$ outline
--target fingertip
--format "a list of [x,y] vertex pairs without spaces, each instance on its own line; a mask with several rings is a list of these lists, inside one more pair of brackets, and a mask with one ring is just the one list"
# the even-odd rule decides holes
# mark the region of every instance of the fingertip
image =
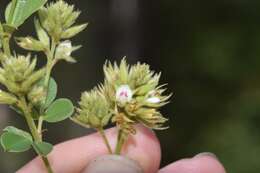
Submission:
[[200,154],[195,156],[195,157],[187,159],[183,159],[169,165],[162,169],[161,169],[159,173],[180,173],[178,172],[187,173],[226,173],[226,172],[223,166],[215,156],[211,154],[205,154],[207,153],[203,154]]

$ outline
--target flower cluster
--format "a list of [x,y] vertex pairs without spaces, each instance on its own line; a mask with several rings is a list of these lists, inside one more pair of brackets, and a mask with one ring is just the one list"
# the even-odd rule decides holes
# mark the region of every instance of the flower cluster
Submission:
[[103,69],[105,76],[104,82],[100,87],[89,92],[84,92],[79,103],[80,107],[78,110],[78,114],[73,118],[76,122],[87,125],[91,127],[96,127],[90,119],[98,119],[100,120],[105,117],[105,123],[100,125],[107,125],[108,119],[117,124],[118,127],[126,133],[135,133],[134,124],[137,123],[141,123],[150,128],[157,129],[164,129],[163,124],[168,120],[159,112],[159,108],[168,103],[169,95],[164,95],[165,88],[162,87],[165,85],[159,85],[160,73],[156,73],[150,69],[149,65],[140,63],[138,63],[130,67],[124,58],[119,65],[116,63],[106,62]]
[[78,108],[78,112],[80,116],[76,116],[76,119],[72,119],[76,122],[88,127],[93,127],[98,129],[103,127],[107,125],[110,119],[112,114],[110,113],[109,106],[106,100],[106,99],[99,88],[95,88],[89,92],[84,92],[81,97],[81,101],[79,102],[80,108]]
[[80,11],[75,11],[73,5],[69,5],[62,0],[58,1],[54,3],[50,3],[45,9],[45,7],[39,10],[39,13],[40,21],[43,27],[57,42],[61,39],[68,39],[74,36],[85,29],[87,25],[88,24],[84,24],[73,26],[75,23],[80,14]]
[[2,67],[0,67],[0,83],[4,85],[9,91],[15,94],[20,94],[28,92],[36,82],[40,80],[43,77],[45,73],[45,68],[40,69],[36,71],[35,72],[36,62],[36,58],[31,61],[31,59],[30,55],[24,56],[20,55],[16,55],[13,57],[14,56],[9,57],[3,61],[2,62]]

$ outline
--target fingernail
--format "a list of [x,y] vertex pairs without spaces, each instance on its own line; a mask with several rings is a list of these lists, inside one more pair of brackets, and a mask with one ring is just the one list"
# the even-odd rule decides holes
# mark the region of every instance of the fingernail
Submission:
[[123,156],[117,155],[104,155],[95,159],[89,163],[82,173],[143,173],[143,172],[139,164],[135,161],[129,158]]
[[211,157],[217,160],[218,160],[217,156],[213,153],[209,152],[204,152],[200,153],[194,156],[194,158],[202,157],[206,156]]

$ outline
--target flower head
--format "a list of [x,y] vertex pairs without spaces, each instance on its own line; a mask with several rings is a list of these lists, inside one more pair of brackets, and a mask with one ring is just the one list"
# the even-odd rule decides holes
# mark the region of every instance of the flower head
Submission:
[[111,116],[108,104],[105,98],[101,93],[100,89],[98,88],[94,88],[94,89],[88,92],[84,92],[81,97],[81,99],[79,103],[80,107],[77,110],[78,114],[77,115],[73,117],[73,121],[79,124],[95,128],[100,128],[108,124],[109,121]]
[[48,33],[48,34],[54,38],[57,43],[60,39],[66,39],[70,38],[74,36],[86,28],[87,24],[85,24],[73,26],[71,26],[75,24],[77,18],[79,17],[80,13],[79,11],[74,10],[74,6],[68,4],[62,0],[59,0],[54,3],[50,3],[46,8],[44,6],[43,8],[39,10],[39,13],[40,21],[43,27]]
[[139,122],[151,128],[160,129],[167,120],[167,119],[162,116],[158,109],[162,106],[168,103],[169,95],[163,95],[164,91],[163,85],[159,85],[160,73],[156,73],[150,69],[149,65],[140,63],[130,66],[127,64],[124,58],[119,65],[108,62],[104,65],[105,80],[103,88],[103,94],[106,96],[107,100],[110,104],[112,109],[116,108],[116,112],[112,120],[113,121],[123,128],[126,127],[127,130],[133,131],[132,124]]
[[21,55],[16,55],[13,57],[9,57],[2,62],[3,67],[0,68],[0,82],[8,88],[8,90],[14,93],[25,93],[25,92],[30,90],[33,85],[42,78],[45,73],[45,69],[44,68],[37,71],[35,71],[36,63],[36,58],[31,61],[31,59],[30,55],[25,56]]

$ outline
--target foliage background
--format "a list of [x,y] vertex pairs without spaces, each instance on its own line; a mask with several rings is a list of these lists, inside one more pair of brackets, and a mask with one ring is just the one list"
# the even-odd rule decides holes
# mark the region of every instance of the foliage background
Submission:
[[[82,10],[81,21],[90,21],[89,28],[74,40],[84,46],[81,50],[74,54],[78,59],[78,63],[71,65],[60,63],[53,74],[59,85],[59,96],[65,96],[71,98],[75,104],[80,96],[80,92],[93,87],[103,78],[102,67],[104,59],[117,60],[126,55],[129,62],[134,63],[138,60],[149,63],[157,71],[162,71],[162,82],[167,82],[169,88],[174,94],[172,101],[162,110],[170,119],[170,130],[157,132],[162,144],[163,157],[162,166],[181,158],[193,156],[197,153],[207,151],[214,152],[224,164],[228,173],[258,173],[260,169],[259,159],[260,151],[260,81],[259,77],[260,71],[260,0],[223,0],[213,1],[199,0],[195,1],[189,0],[178,1],[174,0],[109,0],[105,1],[101,0],[79,0],[71,1]],[[67,120],[67,121],[54,125],[49,123],[47,140],[56,143],[90,133]],[[33,151],[22,154],[9,154],[0,150],[0,168],[1,172],[9,173],[14,172],[34,156]],[[0,129],[11,124],[24,129],[28,128],[24,125],[23,119],[4,106],[0,108]],[[33,32],[32,18],[21,29],[17,35],[24,36]],[[3,10],[8,1],[2,0],[0,8],[1,20],[3,20]]]

